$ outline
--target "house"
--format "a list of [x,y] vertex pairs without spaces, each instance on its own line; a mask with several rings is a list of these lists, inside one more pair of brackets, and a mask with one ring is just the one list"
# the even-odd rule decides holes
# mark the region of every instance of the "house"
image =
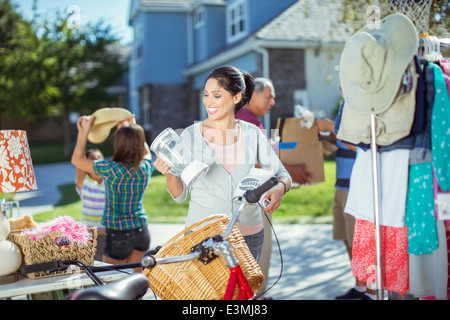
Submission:
[[339,80],[337,68],[345,41],[351,34],[345,25],[338,22],[341,0],[131,0],[129,23],[134,29],[134,43],[129,66],[129,109],[136,114],[138,122],[142,124],[151,140],[166,127],[183,128],[206,117],[201,98],[205,79],[211,70],[221,65],[233,65],[249,72],[254,76],[263,76],[273,79],[276,91],[276,107],[262,119],[266,128],[275,129],[278,117],[293,117],[295,105],[302,105],[312,111],[317,117],[322,116],[332,117],[340,99]]

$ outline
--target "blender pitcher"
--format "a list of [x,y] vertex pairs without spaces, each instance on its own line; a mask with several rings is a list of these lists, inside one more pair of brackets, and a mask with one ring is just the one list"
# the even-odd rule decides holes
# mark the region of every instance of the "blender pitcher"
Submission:
[[159,134],[151,144],[150,149],[159,157],[171,168],[170,173],[176,176],[179,176],[188,187],[189,187],[204,176],[209,168],[206,164],[194,158],[190,150],[181,143],[179,135],[171,128],[167,128]]

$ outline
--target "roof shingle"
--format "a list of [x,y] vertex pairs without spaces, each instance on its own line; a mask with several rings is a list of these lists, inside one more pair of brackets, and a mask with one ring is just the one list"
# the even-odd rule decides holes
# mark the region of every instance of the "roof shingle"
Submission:
[[255,33],[256,39],[269,40],[300,41],[320,41],[324,43],[337,42],[345,42],[352,33],[350,25],[339,22],[340,13],[342,2],[341,0],[299,0]]

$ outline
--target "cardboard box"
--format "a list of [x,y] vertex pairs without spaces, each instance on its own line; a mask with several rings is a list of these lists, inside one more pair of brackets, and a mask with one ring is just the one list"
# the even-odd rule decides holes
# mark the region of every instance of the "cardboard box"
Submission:
[[279,118],[277,122],[277,126],[280,144],[279,145],[279,155],[280,159],[293,178],[293,183],[300,184],[297,178],[298,174],[297,170],[301,170],[300,165],[305,164],[307,169],[312,175],[310,179],[311,184],[325,181],[324,172],[324,155],[323,144],[319,137],[319,130],[315,121],[311,128],[302,125],[302,118]]

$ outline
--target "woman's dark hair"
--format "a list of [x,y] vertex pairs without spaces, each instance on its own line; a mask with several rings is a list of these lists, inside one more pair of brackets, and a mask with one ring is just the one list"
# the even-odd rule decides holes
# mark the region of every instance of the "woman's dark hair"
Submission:
[[214,79],[218,81],[219,85],[229,92],[234,96],[239,93],[243,94],[242,95],[241,101],[237,103],[235,107],[235,114],[245,105],[249,102],[252,96],[254,88],[254,80],[252,75],[235,67],[231,66],[224,66],[213,70],[207,78],[205,82],[209,79]]
[[115,134],[114,145],[114,152],[112,160],[118,162],[132,166],[136,170],[137,170],[146,152],[145,147],[145,142],[146,140],[144,131],[142,127],[138,124],[130,124],[124,126],[117,130]]

